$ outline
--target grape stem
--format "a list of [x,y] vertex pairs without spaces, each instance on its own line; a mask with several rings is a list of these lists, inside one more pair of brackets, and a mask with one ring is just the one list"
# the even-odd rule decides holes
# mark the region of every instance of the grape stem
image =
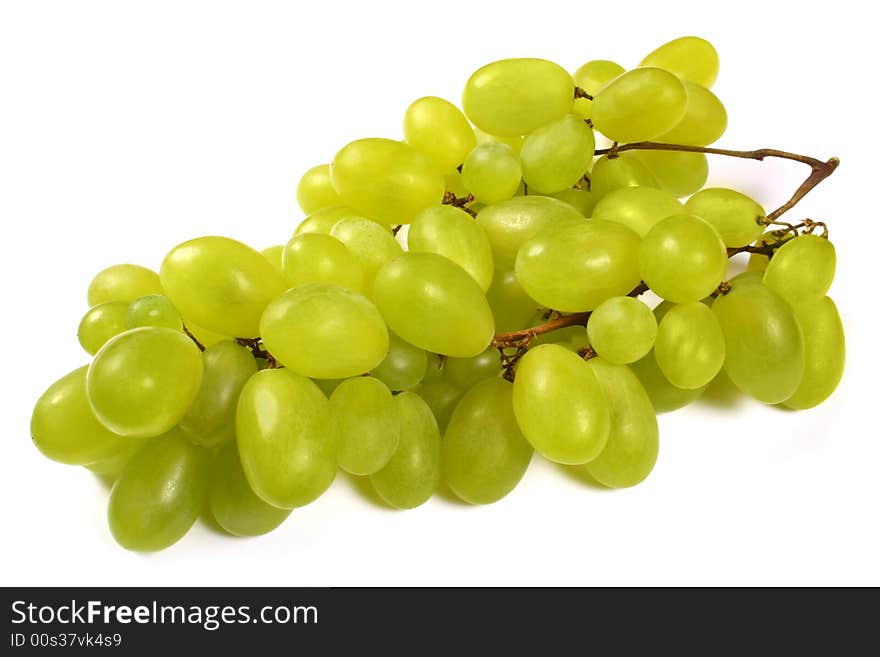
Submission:
[[185,324],[183,324],[183,332],[193,341],[200,351],[205,351],[205,346],[199,341]]

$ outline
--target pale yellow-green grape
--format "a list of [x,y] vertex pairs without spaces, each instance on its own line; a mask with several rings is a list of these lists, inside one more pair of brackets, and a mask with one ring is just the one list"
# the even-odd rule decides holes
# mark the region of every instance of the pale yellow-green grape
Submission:
[[222,335],[204,328],[195,323],[190,320],[184,319],[184,326],[203,347],[209,347],[220,342],[231,339],[233,336]]
[[[441,432],[445,431],[451,416],[458,402],[464,393],[462,389],[443,378],[438,378],[430,380],[426,380],[411,390],[425,402],[430,410]],[[442,369],[437,369],[436,372],[442,372]]]
[[99,351],[89,368],[87,379],[88,398],[96,417],[107,428],[117,434],[134,437],[150,437],[166,433],[181,420],[197,394],[203,375],[201,353],[192,340],[182,332],[160,327],[143,327],[124,332],[112,339]]
[[147,444],[153,439],[124,438],[120,447],[113,455],[85,465],[84,467],[105,480],[115,481],[133,457]]
[[656,413],[669,412],[684,407],[699,398],[705,392],[705,387],[689,390],[678,388],[668,381],[656,362],[653,350],[643,358],[629,365],[630,369],[638,378],[647,393]]
[[151,441],[129,461],[111,491],[108,507],[108,521],[113,538],[124,548],[136,551],[158,551],[173,545],[187,533],[197,520],[205,502],[209,477],[210,457],[207,451],[192,445],[176,430]]
[[236,423],[237,442],[243,470],[252,490],[264,501],[274,506],[287,509],[306,505],[316,499],[331,485],[336,473],[336,441],[332,433],[327,398],[313,382],[287,369],[264,369],[250,378],[241,393],[237,408]]
[[296,195],[298,204],[304,213],[309,215],[323,209],[342,205],[342,201],[333,186],[331,181],[329,164],[322,164],[309,169],[302,177],[297,186]]
[[363,292],[365,285],[364,271],[359,261],[342,242],[330,235],[313,233],[309,234],[295,235],[285,246],[282,258],[282,271],[286,285],[290,288],[315,283],[322,283],[336,285],[358,292]]
[[371,301],[361,294],[335,285],[311,284],[289,290],[269,304],[262,317],[260,332],[265,348],[282,364],[301,375],[314,378],[346,378],[368,372],[383,360],[388,350],[388,333],[381,315]]
[[[456,357],[469,357],[480,353],[488,346],[494,334],[494,323],[491,310],[479,285],[460,267],[445,257],[431,253],[406,253],[382,267],[377,275],[375,283],[375,297],[377,305],[389,327],[406,341],[425,350]],[[351,332],[352,342],[358,342],[357,332]]]
[[726,352],[724,369],[732,381],[740,390],[764,403],[773,404],[784,402],[794,394],[802,381],[805,365],[804,341],[802,331],[789,304],[778,294],[762,283],[747,279],[731,281],[731,291],[715,299],[712,308],[718,319],[725,338]]
[[537,451],[550,460],[565,464],[579,464],[589,462],[601,453],[609,435],[610,417],[608,402],[593,372],[579,355],[559,345],[543,344],[532,348],[519,361],[513,388],[513,407],[521,432]]
[[331,165],[331,179],[344,204],[362,213],[366,216],[390,224],[408,224],[419,211],[442,201],[445,189],[444,177],[429,159],[407,143],[381,138],[369,138],[351,142],[336,154]]
[[464,269],[484,291],[489,288],[494,272],[491,247],[484,229],[465,211],[449,205],[439,205],[424,210],[414,218],[407,235],[408,247],[411,252],[425,252],[438,254],[444,256]]
[[235,412],[239,396],[248,379],[257,372],[256,362],[250,350],[232,341],[222,341],[202,351],[203,373],[202,381],[196,396],[179,425],[190,440],[199,446],[214,447],[235,440]]
[[595,129],[614,141],[623,142],[633,142],[653,139],[671,130],[685,115],[688,100],[686,88],[677,76],[663,69],[650,67],[631,70],[619,76],[601,88],[594,96],[591,119]]
[[506,137],[525,135],[539,127],[564,116],[572,110],[574,96],[574,83],[569,73],[555,63],[546,60],[533,58],[519,58],[496,61],[480,68],[467,81],[463,95],[463,109],[468,118],[480,129],[490,134]]
[[579,327],[567,327],[577,329],[569,333],[568,338],[571,349],[577,352],[591,346],[590,345],[589,337],[585,327],[577,326]]
[[763,280],[766,285],[792,304],[816,300],[825,296],[832,283],[836,267],[836,253],[833,244],[826,238],[810,234],[805,234],[794,238],[784,244],[775,252],[766,268]]
[[519,154],[524,140],[523,136],[519,135],[504,137],[489,134],[476,127],[474,129],[477,145],[489,142],[496,143],[502,143],[511,147],[515,153]]
[[720,284],[726,274],[728,262],[726,249],[716,230],[709,224],[697,216],[683,214],[666,218],[654,226],[643,239],[640,252],[641,277],[656,294],[663,298],[676,303],[684,303],[705,298]]
[[370,481],[380,496],[391,506],[400,509],[409,509],[419,506],[429,499],[435,491],[440,477],[440,460],[441,436],[430,408],[419,396],[411,392],[404,392],[392,398],[400,423],[399,444],[392,457],[382,469],[370,475]]
[[445,183],[446,191],[451,193],[458,198],[465,198],[469,192],[464,185],[462,174],[457,170],[445,176]]
[[447,358],[445,363],[446,379],[463,390],[468,390],[477,383],[488,378],[498,378],[501,373],[501,363],[499,350],[494,347],[490,347],[483,352],[470,358]]
[[381,381],[393,391],[403,391],[411,389],[417,385],[425,378],[428,360],[427,353],[423,350],[407,342],[392,332],[389,332],[389,347],[385,359],[371,371],[371,375]]
[[80,344],[87,353],[94,355],[108,340],[126,330],[126,315],[128,308],[128,302],[106,302],[91,307],[85,314],[80,322],[77,332],[77,336]]
[[329,402],[332,432],[337,442],[337,458],[339,466],[344,470],[354,475],[370,475],[384,467],[397,449],[400,436],[400,419],[391,392],[385,384],[375,378],[362,376],[344,380],[332,393]]
[[595,148],[595,141],[593,133],[583,120],[572,115],[568,115],[538,128],[526,136],[520,155],[522,166],[522,177],[532,192],[549,194],[559,192],[576,184],[590,168]]
[[351,217],[340,221],[331,229],[330,234],[343,243],[359,262],[364,273],[365,288],[371,297],[376,274],[383,265],[403,253],[403,249],[394,236],[387,228],[368,219]]
[[[785,229],[765,231],[755,243],[757,247],[777,244],[793,237],[791,233]],[[752,253],[749,257],[747,268],[747,272],[763,273],[766,269],[770,259],[767,255]]]
[[261,253],[270,263],[279,275],[282,275],[282,256],[284,248],[284,245],[273,245],[262,250]]
[[663,68],[676,74],[687,80],[710,88],[717,78],[719,67],[719,60],[717,52],[711,43],[699,37],[693,36],[686,36],[675,39],[660,46],[643,59],[640,66],[647,66]]
[[698,153],[652,150],[636,151],[635,156],[646,166],[658,183],[659,188],[676,197],[688,196],[703,188],[710,172],[706,155]]
[[590,316],[586,329],[590,344],[601,357],[610,363],[617,364],[625,364],[633,362],[643,357],[651,350],[658,332],[657,322],[650,308],[639,300],[628,296],[617,296],[608,299],[599,304]]
[[522,478],[532,458],[533,449],[520,430],[513,412],[512,392],[514,386],[503,378],[483,380],[468,391],[455,408],[443,438],[441,452],[441,469],[443,480],[458,497],[472,504],[488,504],[498,501],[512,491]]
[[654,347],[654,352],[657,363],[666,378],[677,387],[687,389],[698,389],[704,387],[713,380],[722,367],[725,357],[725,340],[719,322],[712,311],[706,304],[696,301],[671,307],[665,314],[660,322]]
[[266,503],[254,493],[245,476],[236,444],[231,442],[219,450],[211,465],[210,480],[208,492],[208,506],[214,519],[227,532],[235,536],[256,536],[268,533],[280,526],[290,514],[292,510],[279,508]]
[[764,209],[756,202],[747,196],[731,189],[721,188],[708,188],[694,194],[685,204],[687,212],[699,216],[712,225],[718,232],[726,246],[734,248],[745,246],[760,238],[764,228],[763,222],[766,216]]
[[527,294],[543,306],[564,312],[574,312],[591,310],[610,297],[627,294],[639,281],[639,238],[633,231],[621,224],[594,219],[543,231],[522,245],[516,260],[515,272],[518,280]]
[[259,335],[260,318],[267,304],[281,293],[285,287],[280,276],[261,253],[240,242],[228,238],[212,236],[197,238],[176,246],[165,258],[160,269],[160,277],[166,294],[181,315],[214,332],[235,337],[251,338]]
[[86,465],[114,457],[124,449],[130,439],[115,434],[100,423],[95,416],[89,403],[86,388],[87,365],[69,373],[51,385],[37,401],[31,419],[31,434],[34,444],[44,455],[53,460],[70,465]]
[[833,301],[827,296],[818,300],[802,301],[793,306],[794,313],[802,330],[804,339],[805,366],[803,378],[794,394],[782,403],[786,406],[793,409],[804,409],[811,408],[821,403],[833,393],[842,376],[845,360],[845,338],[841,318]]
[[643,187],[658,188],[659,184],[656,178],[642,161],[638,158],[634,152],[623,152],[612,158],[605,155],[597,159],[590,172],[590,189],[597,203],[609,194],[619,189],[633,187]]
[[509,199],[515,195],[521,183],[522,171],[520,159],[510,146],[496,142],[486,142],[471,150],[464,160],[462,171],[462,183],[467,191],[482,203],[491,204]]
[[313,233],[329,234],[334,225],[344,219],[360,216],[358,212],[346,206],[339,206],[325,208],[314,213],[303,220],[295,229],[294,235]]
[[512,331],[527,327],[538,305],[522,288],[513,271],[496,271],[491,286],[487,292],[487,300],[494,316],[496,332]]
[[590,191],[582,189],[570,188],[550,195],[556,199],[564,202],[575,208],[579,213],[585,217],[590,217],[597,201],[597,197]]
[[618,189],[609,193],[600,200],[594,209],[592,218],[616,222],[627,226],[643,237],[660,221],[670,216],[684,212],[684,205],[668,192],[651,187],[639,186]]
[[663,143],[705,146],[718,140],[726,130],[727,124],[727,112],[720,100],[708,88],[685,80],[688,99],[686,112],[678,123],[670,130],[656,139]]
[[545,228],[551,226],[559,227],[566,223],[585,224],[583,216],[568,204],[553,198],[538,196],[524,196],[514,198],[482,209],[477,215],[476,222],[484,228],[493,251],[493,258],[496,269],[513,270],[517,254],[522,244],[536,235]]
[[473,129],[461,111],[453,104],[441,98],[430,96],[415,100],[407,109],[404,117],[403,130],[405,141],[430,159],[442,174],[452,174],[476,144],[476,140]]
[[602,358],[592,358],[588,363],[600,385],[607,400],[610,413],[610,424],[607,442],[601,453],[594,459],[582,467],[598,482],[610,488],[622,488],[634,486],[644,480],[654,467],[659,449],[659,433],[655,411],[648,395],[639,380],[628,367],[609,363]]
[[[624,68],[617,63],[607,60],[591,60],[576,70],[573,76],[575,85],[590,95],[594,95],[606,83],[625,72]],[[586,98],[576,98],[573,107],[573,112],[582,118],[587,118],[591,116],[592,102]]]
[[147,326],[163,327],[181,331],[183,326],[182,317],[168,297],[161,295],[149,295],[135,300],[128,305],[125,317],[125,326],[129,329]]
[[130,264],[119,264],[104,269],[95,276],[88,287],[88,300],[89,306],[110,302],[123,302],[128,303],[140,297],[152,294],[162,294],[162,287],[158,275],[153,271],[141,266]]

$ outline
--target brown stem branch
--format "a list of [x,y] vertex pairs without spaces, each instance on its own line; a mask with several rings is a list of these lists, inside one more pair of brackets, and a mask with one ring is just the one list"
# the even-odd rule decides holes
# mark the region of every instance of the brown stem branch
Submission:
[[183,332],[193,341],[200,351],[205,351],[205,346],[199,341],[185,324],[181,326],[183,326]]

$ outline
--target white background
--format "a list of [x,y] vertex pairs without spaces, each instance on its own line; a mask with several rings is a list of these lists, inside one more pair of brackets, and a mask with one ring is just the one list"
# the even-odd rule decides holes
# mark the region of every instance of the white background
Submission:
[[[877,123],[873,68],[878,50],[871,19],[842,2],[644,2],[399,2],[43,2],[0,4],[0,225],[2,229],[2,419],[0,469],[3,532],[0,584],[196,585],[829,584],[880,584],[876,305],[877,215]],[[387,510],[341,475],[326,496],[293,514],[281,530],[260,539],[233,540],[200,526],[173,548],[155,555],[129,554],[114,544],[105,524],[106,489],[88,471],[48,462],[30,444],[29,421],[33,402],[52,381],[88,360],[75,338],[90,276],[108,264],[131,261],[155,268],[175,243],[203,234],[225,234],[261,247],[285,241],[301,218],[293,193],[300,174],[356,137],[400,137],[402,113],[411,100],[430,93],[458,101],[466,76],[483,63],[509,56],[545,56],[572,70],[589,59],[611,58],[631,67],[657,45],[682,34],[700,34],[715,43],[723,62],[715,90],[729,109],[730,127],[718,145],[734,148],[774,147],[842,160],[841,168],[790,216],[828,220],[838,253],[838,275],[832,290],[848,329],[848,368],[836,396],[818,409],[797,413],[761,406],[721,386],[696,405],[661,418],[661,454],[651,478],[633,490],[598,491],[537,457],[521,485],[499,504],[477,509],[440,497],[409,513]],[[715,160],[712,181],[737,186],[772,208],[784,199],[808,172],[795,163]]]

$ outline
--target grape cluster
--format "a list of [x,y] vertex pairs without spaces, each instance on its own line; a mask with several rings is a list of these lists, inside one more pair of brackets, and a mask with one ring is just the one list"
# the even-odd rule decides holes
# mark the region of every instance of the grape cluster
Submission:
[[[753,200],[732,189],[707,188],[707,149],[726,129],[726,109],[710,89],[718,71],[718,56],[708,41],[688,36],[660,46],[631,71],[605,59],[588,62],[573,74],[542,59],[507,59],[479,68],[464,86],[463,111],[440,97],[420,98],[405,111],[402,140],[371,138],[354,141],[300,179],[296,197],[306,216],[287,243],[260,252],[225,236],[198,237],[172,248],[156,272],[133,264],[112,265],[93,278],[77,336],[93,361],[56,381],[38,401],[32,417],[32,440],[47,457],[113,478],[108,517],[114,539],[130,550],[159,550],[178,541],[206,509],[230,535],[266,534],[329,488],[339,469],[366,478],[389,505],[406,510],[423,504],[441,483],[466,502],[482,505],[500,500],[519,483],[535,452],[552,461],[581,468],[606,487],[635,486],[652,471],[658,451],[657,414],[695,401],[722,369],[740,390],[763,402],[803,410],[830,396],[843,373],[844,341],[841,319],[827,292],[834,276],[835,251],[821,223],[782,224]],[[750,252],[748,270],[729,279],[729,255]],[[650,289],[664,300],[653,310],[638,297]],[[597,158],[596,133],[615,143]]]

